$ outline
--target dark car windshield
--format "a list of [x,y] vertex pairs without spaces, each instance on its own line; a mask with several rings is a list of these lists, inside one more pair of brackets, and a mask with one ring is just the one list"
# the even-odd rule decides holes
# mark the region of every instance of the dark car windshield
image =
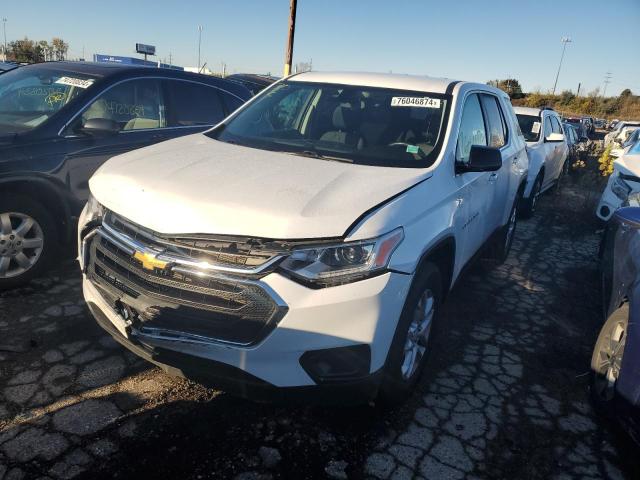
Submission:
[[536,142],[540,139],[541,123],[542,121],[540,116],[516,114],[520,128],[527,142]]
[[222,127],[207,134],[212,138],[254,148],[287,152],[327,160],[346,161],[351,163],[381,166],[423,168],[431,165],[437,156],[446,125],[445,114],[449,100],[444,95],[402,90],[293,81],[281,83],[260,97]]
[[7,133],[17,133],[30,130],[44,123],[66,104],[86,90],[98,78],[89,75],[37,67],[22,67],[0,75],[0,131]]

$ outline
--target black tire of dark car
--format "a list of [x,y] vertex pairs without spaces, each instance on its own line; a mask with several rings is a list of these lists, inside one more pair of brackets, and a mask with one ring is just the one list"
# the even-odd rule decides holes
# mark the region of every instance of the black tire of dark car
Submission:
[[610,404],[614,398],[615,387],[620,370],[623,356],[629,317],[629,304],[625,303],[611,314],[602,328],[595,345],[592,356],[591,365],[592,374],[591,379],[591,395],[594,402],[604,413],[608,413],[606,406]]
[[520,210],[522,218],[530,218],[534,215],[542,186],[543,178],[542,171],[536,179],[529,197],[523,200],[522,208]]
[[[40,203],[24,195],[10,193],[0,195],[0,215],[4,221],[0,223],[0,262],[5,262],[4,273],[0,273],[0,290],[11,288],[23,285],[33,278],[39,275],[45,270],[58,249],[58,232],[53,218]],[[6,226],[7,218],[10,218],[12,231]],[[25,231],[19,230],[22,224]],[[41,247],[36,247],[39,242]]]
[[[407,296],[389,351],[384,369],[378,397],[382,404],[392,406],[403,402],[410,393],[420,377],[429,356],[434,339],[438,332],[438,320],[443,290],[441,273],[434,263],[425,263],[417,274]],[[431,298],[433,302],[433,310],[428,335],[423,345],[424,351],[411,371],[403,373],[405,362],[406,347],[410,338],[410,330],[415,322],[417,312],[424,308],[423,302],[425,298]]]

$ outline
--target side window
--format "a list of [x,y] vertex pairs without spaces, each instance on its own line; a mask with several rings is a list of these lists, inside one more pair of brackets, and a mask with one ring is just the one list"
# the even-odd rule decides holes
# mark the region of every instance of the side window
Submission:
[[472,145],[478,145],[487,146],[487,138],[484,121],[479,99],[477,94],[472,94],[466,100],[463,109],[457,143],[456,158],[457,162],[468,163],[470,153]]
[[167,114],[170,127],[209,125],[213,125],[222,120],[225,116],[224,110],[220,97],[218,88],[216,88],[197,83],[177,80],[166,81],[169,104]]
[[550,116],[552,117],[548,117],[551,119],[552,129],[553,133],[562,133],[562,129],[558,120],[555,116]]
[[159,81],[154,79],[135,79],[137,80],[126,81],[109,89],[98,98],[82,113],[80,121],[84,124],[87,120],[98,118],[112,120],[119,126],[120,131],[143,129],[153,129],[162,128],[166,126],[164,101]]
[[547,116],[543,118],[544,126],[544,138],[547,138],[552,132],[551,116]]
[[480,97],[482,102],[483,109],[488,123],[489,135],[489,146],[497,148],[504,146],[506,137],[505,130],[504,121],[497,102],[497,98],[491,95],[482,94]]

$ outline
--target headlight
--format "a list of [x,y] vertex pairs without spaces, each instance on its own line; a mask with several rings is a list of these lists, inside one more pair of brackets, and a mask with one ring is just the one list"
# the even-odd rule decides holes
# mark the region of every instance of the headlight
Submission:
[[101,220],[104,214],[104,207],[90,194],[85,208],[83,220],[84,225],[93,222]]
[[326,246],[295,250],[281,263],[280,267],[298,279],[321,286],[331,286],[356,281],[386,270],[392,254],[404,238],[403,229],[397,228],[391,232],[379,237],[372,239]]
[[611,189],[614,194],[622,201],[626,201],[632,189],[631,188],[628,183],[623,180],[620,176],[616,176],[612,183]]

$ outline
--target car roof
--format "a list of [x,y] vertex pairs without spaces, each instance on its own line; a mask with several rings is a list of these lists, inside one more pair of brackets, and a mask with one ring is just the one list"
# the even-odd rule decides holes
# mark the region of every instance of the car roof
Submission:
[[541,108],[532,107],[528,107],[514,106],[514,112],[517,114],[529,115],[534,116],[540,116],[543,109]]
[[[317,72],[313,71],[293,75],[287,79],[292,82],[312,82],[386,88],[420,91],[436,93],[446,93],[448,86],[457,81],[447,78],[438,78],[425,76],[398,74],[372,73],[356,72]],[[488,90],[492,90],[489,86],[483,85]]]
[[47,62],[29,65],[21,68],[41,68],[55,70],[62,70],[71,73],[85,74],[103,78],[119,76],[124,78],[132,76],[154,76],[183,79],[196,81],[225,89],[231,93],[244,99],[249,99],[251,95],[247,88],[239,83],[213,76],[200,74],[176,69],[162,68],[147,66],[123,65],[122,64],[95,62],[79,62],[62,61],[58,62]]

